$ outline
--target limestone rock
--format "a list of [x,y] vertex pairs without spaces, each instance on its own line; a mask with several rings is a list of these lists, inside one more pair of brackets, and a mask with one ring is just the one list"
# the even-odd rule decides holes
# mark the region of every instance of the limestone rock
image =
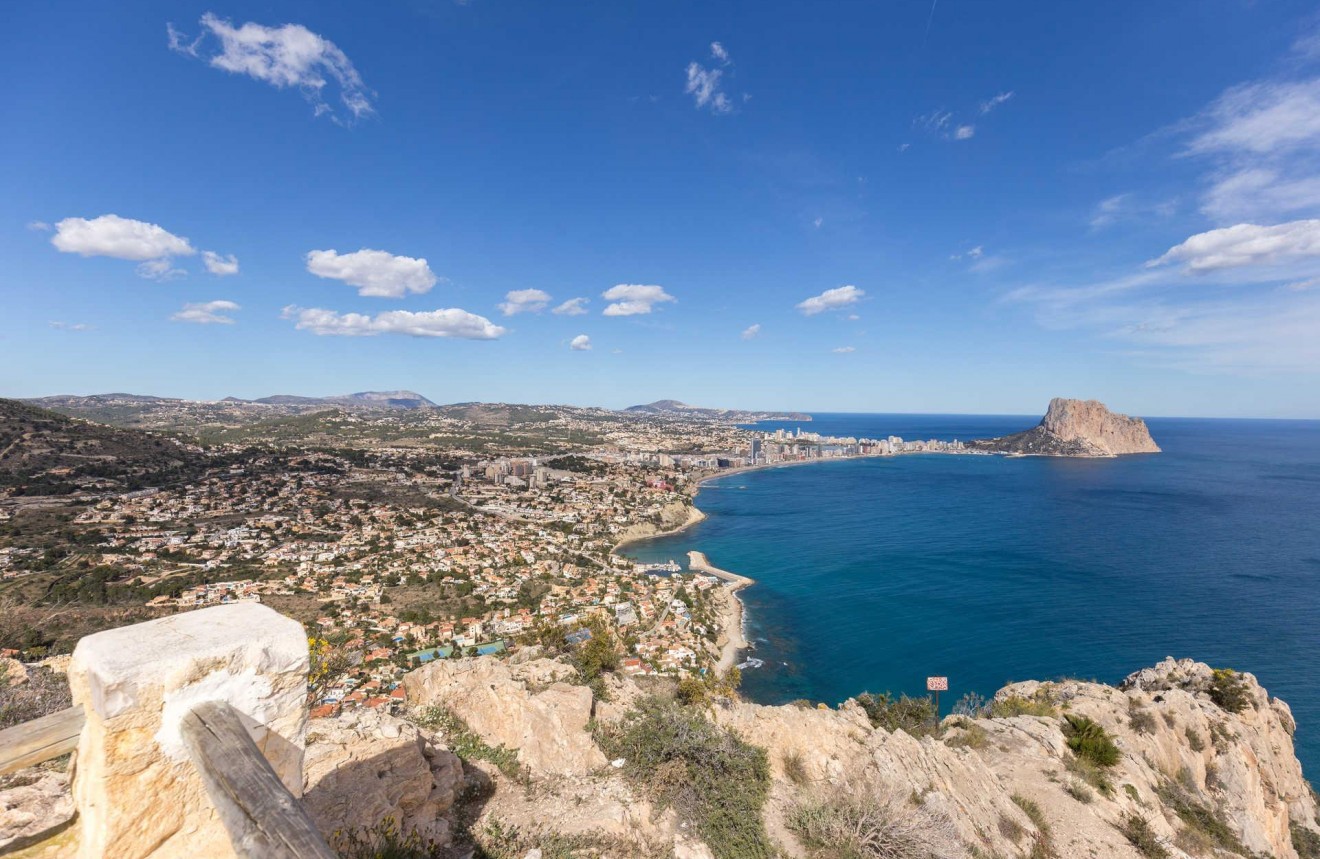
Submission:
[[17,849],[67,825],[74,816],[73,802],[69,793],[68,776],[64,773],[46,769],[32,768],[0,780],[0,854]]
[[26,666],[19,660],[5,657],[0,659],[0,684],[11,686],[23,685],[28,682],[29,676]]
[[487,743],[517,750],[519,762],[536,774],[583,775],[606,765],[607,761],[586,728],[592,716],[593,698],[588,688],[563,682],[575,673],[571,667],[545,658],[515,665],[492,658],[436,660],[408,674],[404,681],[409,700],[422,707],[434,704],[450,709]]
[[[194,611],[91,635],[78,642],[68,675],[74,703],[83,707],[87,718],[78,746],[73,793],[80,817],[80,857],[115,859],[223,857],[235,855],[227,832],[180,739],[179,724],[192,707],[206,701],[225,700],[241,714],[252,738],[294,797],[301,794],[308,663],[307,641],[301,624],[257,603],[241,603]],[[160,797],[169,797],[170,808],[161,808]]]
[[1160,452],[1143,420],[1111,412],[1099,401],[1056,398],[1050,402],[1047,412],[1037,427],[1027,431],[995,439],[973,441],[967,446],[976,449],[1018,454],[1096,457]]
[[370,710],[359,710],[332,718],[311,720],[308,724],[303,805],[328,841],[337,830],[350,831],[369,827],[392,817],[402,833],[415,832],[442,845],[449,842],[449,822],[446,818],[463,783],[462,763],[452,752],[434,747],[416,727],[402,720]]

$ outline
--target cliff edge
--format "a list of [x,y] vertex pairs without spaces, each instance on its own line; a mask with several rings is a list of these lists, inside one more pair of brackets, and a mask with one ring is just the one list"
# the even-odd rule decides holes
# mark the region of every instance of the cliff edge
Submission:
[[969,448],[1009,454],[1090,457],[1103,457],[1142,453],[1159,453],[1160,449],[1151,436],[1144,420],[1112,412],[1100,401],[1054,398],[1041,422],[1030,430],[998,438],[973,441],[968,444]]

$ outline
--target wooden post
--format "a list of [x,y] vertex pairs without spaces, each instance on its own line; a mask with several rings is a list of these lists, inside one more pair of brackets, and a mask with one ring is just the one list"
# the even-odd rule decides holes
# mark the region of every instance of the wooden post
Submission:
[[335,859],[335,855],[327,845],[299,803],[290,793],[251,738],[236,711],[224,701],[212,701],[199,704],[183,718],[180,728],[181,737],[239,856],[254,859]]

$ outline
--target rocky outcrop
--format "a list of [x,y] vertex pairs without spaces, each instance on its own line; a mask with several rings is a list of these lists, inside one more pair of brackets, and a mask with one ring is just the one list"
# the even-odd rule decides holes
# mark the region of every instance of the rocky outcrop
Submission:
[[1051,401],[1046,414],[1038,426],[1028,431],[998,438],[969,442],[969,448],[1010,454],[1091,457],[1104,457],[1129,454],[1160,452],[1143,420],[1111,412],[1099,401],[1056,398]]
[[616,535],[616,550],[630,543],[679,532],[706,519],[704,512],[689,504],[676,501],[667,503],[660,508],[657,522],[639,522],[627,526]]
[[44,768],[33,768],[8,777],[0,778],[0,854],[4,854],[40,840],[46,840],[67,827],[74,817],[74,807],[69,791],[69,780],[66,773]]
[[518,762],[536,773],[555,775],[584,775],[607,764],[587,728],[593,712],[593,695],[587,687],[564,682],[577,673],[572,667],[545,658],[517,664],[484,658],[434,661],[406,675],[404,683],[409,700],[420,707],[439,705],[451,711],[489,744],[517,750]]
[[305,783],[303,805],[324,836],[331,841],[335,832],[368,828],[387,818],[392,818],[402,833],[418,832],[423,838],[444,846],[450,839],[450,823],[447,818],[464,780],[461,760],[450,751],[434,746],[428,737],[407,721],[363,709],[333,718],[311,720],[308,725],[304,770]]
[[[1285,703],[1269,697],[1250,674],[1232,674],[1233,701],[1225,698],[1223,677],[1202,663],[1169,660],[1134,674],[1118,687],[1080,681],[1024,682],[1007,686],[995,696],[999,702],[1031,702],[1038,715],[947,717],[938,735],[920,737],[873,727],[862,708],[851,700],[837,708],[763,705],[727,700],[713,706],[710,718],[767,752],[775,784],[765,812],[767,828],[788,856],[806,856],[787,823],[791,809],[805,796],[844,796],[934,822],[955,835],[957,844],[935,856],[1029,856],[1038,842],[1048,843],[1054,856],[1142,859],[1129,837],[1132,819],[1139,818],[1173,859],[1204,854],[1211,829],[1237,850],[1286,859],[1298,859],[1293,833],[1320,833],[1316,804],[1292,747],[1293,719]],[[489,742],[520,746],[536,780],[548,770],[591,774],[553,781],[556,787],[537,800],[520,788],[516,800],[492,800],[500,812],[522,821],[578,819],[572,809],[586,807],[600,813],[603,833],[652,837],[658,833],[631,806],[584,730],[589,696],[553,704],[559,715],[551,718],[532,678],[515,676],[524,666],[503,666],[485,659],[450,663],[425,685],[438,701],[446,702]],[[1102,726],[1121,754],[1117,763],[1101,775],[1079,766],[1063,732],[1063,714],[1085,716]],[[597,721],[611,722],[641,693],[630,679],[610,680],[611,702],[596,705]],[[542,683],[559,675],[551,660],[529,662]]]

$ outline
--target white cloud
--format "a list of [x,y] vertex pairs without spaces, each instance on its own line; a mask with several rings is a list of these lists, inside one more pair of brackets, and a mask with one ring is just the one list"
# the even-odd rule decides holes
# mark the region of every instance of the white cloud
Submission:
[[169,257],[141,262],[136,268],[136,272],[141,278],[163,282],[186,276],[187,271],[175,267]]
[[989,114],[993,110],[1013,98],[1015,92],[1011,91],[1008,91],[999,93],[985,101],[981,102],[979,110],[981,115]]
[[216,300],[202,303],[186,303],[180,311],[171,316],[171,320],[176,321],[203,324],[233,324],[235,320],[224,314],[239,310],[240,306],[234,302],[226,300]]
[[212,274],[218,276],[231,276],[239,273],[239,265],[236,255],[223,256],[212,251],[203,251],[202,256],[205,267]]
[[1246,152],[1265,154],[1313,146],[1320,142],[1320,79],[1290,82],[1270,81],[1239,85],[1226,91],[1208,109],[1203,118],[1212,126],[1192,140],[1189,149],[1195,153],[1220,152]]
[[916,117],[913,122],[914,128],[933,134],[938,134],[946,132],[953,118],[952,112],[941,110],[936,110],[928,114]]
[[762,328],[761,324],[757,323],[751,325],[742,332],[741,337],[744,340],[750,340],[756,338],[759,334]]
[[1320,257],[1320,219],[1309,219],[1269,226],[1241,224],[1194,235],[1146,265],[1151,267],[1174,262],[1184,263],[1186,272],[1199,273],[1249,266],[1275,266]]
[[91,330],[91,326],[84,323],[69,323],[61,321],[52,321],[48,323],[50,328],[63,331],[80,332]]
[[51,225],[45,221],[35,220],[30,222],[26,225],[29,230],[41,232],[45,232],[51,230]]
[[429,267],[426,259],[397,256],[381,250],[365,249],[342,255],[332,249],[310,251],[306,256],[307,271],[320,277],[340,280],[358,288],[359,296],[401,298],[410,292],[421,294],[430,290],[438,280]]
[[590,351],[592,347],[589,336],[585,334],[581,334],[574,337],[569,344],[571,350],[578,351]]
[[[332,79],[337,86],[342,107],[353,120],[372,114],[371,94],[351,61],[334,43],[298,24],[269,27],[250,22],[237,27],[209,12],[201,18],[202,33],[191,42],[171,25],[167,25],[169,47],[177,52],[203,60],[213,67],[235,74],[246,75],[279,88],[294,87],[299,89],[313,106],[316,115],[329,114],[338,121],[335,109],[325,100],[325,92]],[[219,43],[219,51],[203,43],[213,36]]]
[[836,347],[831,351],[838,354],[847,354],[855,352],[855,347],[851,346],[843,346],[841,347]]
[[964,140],[971,139],[975,134],[975,126],[970,124],[962,125],[957,127],[953,135],[955,140]]
[[1090,221],[1091,228],[1097,230],[1108,226],[1118,220],[1122,213],[1127,202],[1131,195],[1127,193],[1122,193],[1106,198],[1099,203]]
[[576,297],[565,301],[553,309],[552,313],[559,315],[572,316],[583,315],[589,312],[585,306],[588,302],[588,299],[581,297]]
[[174,235],[158,225],[110,214],[91,219],[72,217],[57,222],[55,234],[50,241],[60,252],[80,254],[85,257],[104,256],[127,260],[141,261],[154,260],[175,256],[186,256],[197,253],[187,239]]
[[796,308],[805,315],[811,316],[830,310],[838,309],[854,304],[865,295],[864,291],[852,285],[846,285],[827,290],[819,295],[811,297],[797,304]]
[[551,299],[550,295],[543,290],[535,289],[512,290],[506,294],[506,300],[497,306],[505,316],[510,316],[525,312],[539,312],[545,308]]
[[727,51],[719,41],[715,41],[710,44],[711,57],[725,65],[731,64],[731,60]]
[[481,340],[494,340],[505,334],[507,330],[478,315],[456,308],[420,312],[400,311],[387,311],[374,316],[357,313],[344,313],[318,308],[305,309],[290,305],[283,310],[283,318],[295,320],[297,330],[307,330],[319,335],[358,336],[373,336],[383,334],[401,334],[418,337],[439,337]]
[[655,304],[677,301],[674,297],[665,292],[661,286],[655,285],[618,284],[602,293],[602,297],[611,303],[603,311],[604,316],[626,316],[650,314]]
[[708,69],[696,62],[691,62],[687,67],[685,93],[692,95],[697,108],[708,108],[714,113],[719,114],[730,113],[733,104],[721,88],[722,71],[717,69]]

